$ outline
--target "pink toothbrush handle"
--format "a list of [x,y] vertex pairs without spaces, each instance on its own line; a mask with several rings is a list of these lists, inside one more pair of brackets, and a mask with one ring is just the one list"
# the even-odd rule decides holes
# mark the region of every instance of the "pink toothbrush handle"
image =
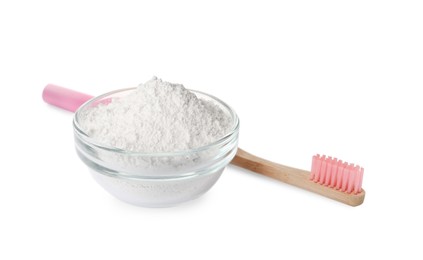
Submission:
[[92,98],[92,96],[59,86],[51,84],[48,84],[44,89],[42,94],[43,100],[47,103],[69,111],[74,113],[81,105],[87,101]]

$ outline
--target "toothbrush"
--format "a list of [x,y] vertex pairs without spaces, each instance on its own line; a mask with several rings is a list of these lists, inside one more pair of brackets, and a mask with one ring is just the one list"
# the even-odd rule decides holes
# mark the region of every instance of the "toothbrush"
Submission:
[[363,203],[365,195],[365,191],[361,188],[364,170],[362,167],[351,164],[329,157],[317,155],[313,156],[311,172],[283,165],[269,161],[253,155],[238,148],[237,153],[231,163],[238,166],[280,181],[324,196],[352,206],[357,206]]
[[[311,171],[307,171],[272,162],[253,155],[238,147],[237,153],[231,163],[235,165],[263,175],[306,190],[310,191],[351,206],[357,206],[363,203],[365,196],[365,191],[361,188],[362,184],[364,169],[360,166],[341,161],[335,158],[317,155],[312,157],[312,164]],[[42,97],[45,102],[63,109],[74,112],[84,103],[93,97],[92,96],[79,92],[52,84],[48,84],[43,91]]]

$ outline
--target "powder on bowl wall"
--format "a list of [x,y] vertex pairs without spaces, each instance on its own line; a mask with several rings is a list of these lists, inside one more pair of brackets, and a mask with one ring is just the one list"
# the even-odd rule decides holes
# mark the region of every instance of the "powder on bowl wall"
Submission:
[[99,143],[133,152],[153,153],[158,152],[173,152],[197,148],[212,143],[226,134],[231,126],[231,119],[225,112],[212,102],[198,98],[195,94],[186,89],[180,84],[169,83],[154,77],[149,81],[143,84],[126,96],[112,99],[110,103],[98,105],[84,111],[79,120],[81,126],[88,135]]

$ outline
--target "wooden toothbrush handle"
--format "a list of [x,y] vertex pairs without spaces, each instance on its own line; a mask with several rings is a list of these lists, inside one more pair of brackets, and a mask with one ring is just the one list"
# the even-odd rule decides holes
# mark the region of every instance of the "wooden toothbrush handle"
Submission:
[[338,201],[353,206],[357,206],[363,203],[365,195],[365,191],[363,190],[357,194],[349,194],[314,182],[308,179],[311,172],[290,167],[272,162],[250,154],[239,148],[238,149],[237,153],[231,163],[238,166],[252,171],[289,184],[321,195]]

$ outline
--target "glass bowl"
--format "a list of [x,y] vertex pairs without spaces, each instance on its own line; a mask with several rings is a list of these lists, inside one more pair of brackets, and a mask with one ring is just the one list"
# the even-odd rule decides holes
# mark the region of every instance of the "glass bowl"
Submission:
[[112,98],[118,98],[127,95],[136,88],[128,88],[107,93],[94,98],[82,105],[75,113],[73,123],[76,150],[79,157],[88,167],[95,180],[107,191],[122,201],[139,206],[150,207],[165,207],[170,206],[197,198],[210,189],[220,177],[224,169],[230,162],[236,154],[239,134],[239,120],[233,109],[217,98],[202,92],[191,90],[198,98],[212,102],[223,110],[231,120],[231,127],[227,134],[210,144],[190,150],[161,153],[142,153],[126,151],[98,143],[87,135],[79,123],[80,119],[90,107],[108,104]]

